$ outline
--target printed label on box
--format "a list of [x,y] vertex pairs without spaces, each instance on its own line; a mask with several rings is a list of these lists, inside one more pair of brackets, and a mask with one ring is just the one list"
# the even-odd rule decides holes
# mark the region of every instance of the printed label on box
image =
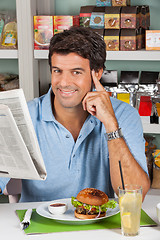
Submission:
[[160,50],[160,30],[147,30],[146,33],[146,50]]

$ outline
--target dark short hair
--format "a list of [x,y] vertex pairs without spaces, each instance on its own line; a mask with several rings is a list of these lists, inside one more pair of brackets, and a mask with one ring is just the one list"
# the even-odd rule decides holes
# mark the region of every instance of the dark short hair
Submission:
[[106,46],[104,41],[103,40],[102,36],[101,36],[90,28],[80,27],[76,26],[72,27],[68,30],[64,30],[63,32],[56,34],[51,38],[49,50],[49,62],[51,73],[52,71],[51,58],[54,53],[65,55],[69,54],[70,53],[75,53],[84,58],[89,60],[91,70],[95,70],[96,72],[101,69],[102,69],[106,68],[104,64],[106,60]]

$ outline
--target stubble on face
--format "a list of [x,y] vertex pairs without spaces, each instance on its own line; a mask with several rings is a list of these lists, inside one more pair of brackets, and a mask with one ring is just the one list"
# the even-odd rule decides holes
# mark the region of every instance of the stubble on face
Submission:
[[54,101],[54,105],[59,108],[75,109],[77,108],[82,109],[82,101],[85,96],[91,89],[92,85],[89,60],[81,57],[75,53],[71,53],[66,55],[62,55],[54,53],[52,57],[52,89],[54,93],[55,96]]

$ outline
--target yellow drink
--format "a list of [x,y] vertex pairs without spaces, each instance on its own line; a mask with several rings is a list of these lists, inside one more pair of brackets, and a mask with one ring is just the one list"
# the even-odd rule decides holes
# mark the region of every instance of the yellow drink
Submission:
[[[142,191],[141,187],[139,188],[134,185],[129,185],[125,187],[125,190],[121,189],[119,189],[119,203],[121,218],[121,224],[122,234],[127,236],[131,236],[138,235],[140,227],[141,205],[142,207]],[[133,188],[137,188],[138,189],[133,189]]]

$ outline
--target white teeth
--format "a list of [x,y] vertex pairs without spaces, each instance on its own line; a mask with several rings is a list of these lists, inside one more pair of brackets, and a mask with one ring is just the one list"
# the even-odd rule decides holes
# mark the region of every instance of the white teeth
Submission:
[[69,91],[60,90],[64,93],[71,93],[75,92],[75,90]]

